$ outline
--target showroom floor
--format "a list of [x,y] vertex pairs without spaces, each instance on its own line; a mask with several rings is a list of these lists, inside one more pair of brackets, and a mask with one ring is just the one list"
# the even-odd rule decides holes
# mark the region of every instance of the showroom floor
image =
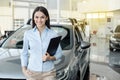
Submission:
[[95,35],[94,34],[91,38],[91,52],[90,57],[91,61],[90,66],[90,80],[120,80],[120,51],[110,52],[109,49],[109,43],[108,39],[98,37]]

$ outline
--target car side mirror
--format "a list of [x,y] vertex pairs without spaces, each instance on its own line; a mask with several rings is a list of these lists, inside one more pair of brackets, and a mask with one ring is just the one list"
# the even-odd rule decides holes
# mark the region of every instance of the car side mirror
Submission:
[[89,42],[81,41],[81,46],[80,44],[81,49],[86,49],[90,47],[90,43]]

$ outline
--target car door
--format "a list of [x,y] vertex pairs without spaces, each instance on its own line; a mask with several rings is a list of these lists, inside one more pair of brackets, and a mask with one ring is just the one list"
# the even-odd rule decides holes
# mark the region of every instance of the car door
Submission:
[[75,53],[78,60],[79,69],[80,73],[79,78],[80,76],[80,80],[83,80],[83,77],[86,71],[87,65],[88,67],[89,55],[87,53],[87,49],[82,49],[80,45],[82,44],[82,41],[84,41],[80,31],[78,27],[76,25],[75,30],[75,48],[76,46]]

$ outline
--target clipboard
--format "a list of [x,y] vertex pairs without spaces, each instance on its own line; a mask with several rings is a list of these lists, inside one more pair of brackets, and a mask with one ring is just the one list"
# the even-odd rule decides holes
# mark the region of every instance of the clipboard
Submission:
[[49,56],[54,56],[60,43],[61,39],[62,36],[57,36],[59,37],[55,37],[51,39],[47,49],[47,52],[51,55]]

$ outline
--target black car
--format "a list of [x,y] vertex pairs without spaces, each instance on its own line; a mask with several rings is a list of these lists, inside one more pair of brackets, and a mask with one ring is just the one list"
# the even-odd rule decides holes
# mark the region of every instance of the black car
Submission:
[[[57,32],[61,37],[62,35],[62,40],[60,44],[62,48],[63,52],[63,55],[61,59],[56,61],[55,62],[55,67],[57,71],[57,80],[83,80],[85,75],[87,75],[89,72],[90,54],[90,48],[89,50],[90,44],[91,43],[84,41],[85,37],[82,31],[80,26],[74,26],[71,24],[52,24],[50,28]],[[24,75],[22,73],[20,61],[20,54],[22,50],[23,40],[23,35],[25,31],[30,29],[32,28],[31,25],[26,25],[17,30],[3,42],[0,48],[0,79],[25,79]]]
[[120,25],[118,25],[112,33],[112,34],[109,41],[109,47],[110,51],[113,51],[115,49],[116,50],[120,50]]

